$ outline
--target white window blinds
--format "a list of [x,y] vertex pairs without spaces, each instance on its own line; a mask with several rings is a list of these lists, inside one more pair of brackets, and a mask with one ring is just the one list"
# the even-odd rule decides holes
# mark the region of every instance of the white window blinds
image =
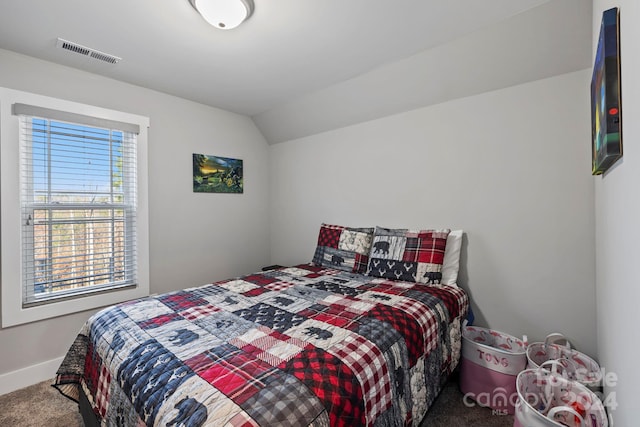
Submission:
[[137,126],[128,124],[21,104],[13,104],[13,114],[20,116],[20,185],[23,306],[35,305],[102,291],[132,286],[136,285],[136,211],[137,205],[136,140]]

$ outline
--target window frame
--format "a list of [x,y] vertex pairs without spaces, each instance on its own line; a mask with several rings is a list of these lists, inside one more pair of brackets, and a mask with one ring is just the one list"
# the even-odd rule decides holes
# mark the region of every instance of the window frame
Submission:
[[[148,166],[147,168],[149,118],[137,115],[0,87],[0,218],[1,314],[2,328],[97,308],[149,295],[149,244],[148,221]],[[136,226],[136,271],[137,283],[129,287],[103,290],[76,296],[68,299],[50,300],[44,304],[23,306],[23,271],[21,235],[22,217],[20,198],[20,165],[19,116],[11,114],[13,104],[24,104],[106,120],[130,123],[139,127],[136,145],[137,149],[137,197]]]

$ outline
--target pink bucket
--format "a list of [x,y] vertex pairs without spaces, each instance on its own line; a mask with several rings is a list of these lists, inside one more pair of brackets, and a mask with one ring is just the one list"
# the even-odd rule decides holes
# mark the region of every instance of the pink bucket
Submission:
[[526,352],[526,344],[521,340],[510,335],[496,331],[479,327],[465,326],[462,332],[462,351],[460,381],[460,390],[465,394],[465,398],[471,398],[480,405],[489,407],[504,414],[514,414],[514,406],[517,400],[516,379],[518,374],[525,368],[527,363]]

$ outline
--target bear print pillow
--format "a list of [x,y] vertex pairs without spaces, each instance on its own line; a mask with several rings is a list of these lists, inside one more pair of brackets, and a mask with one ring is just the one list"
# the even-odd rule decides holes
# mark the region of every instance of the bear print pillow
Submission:
[[322,223],[320,230],[317,245],[313,259],[314,264],[320,266],[333,268],[350,272],[364,274],[367,268],[368,260],[374,228],[354,228],[337,225],[331,225]]
[[389,229],[380,227],[376,227],[373,238],[366,275],[395,280],[432,284],[440,283],[442,276],[442,267],[449,229],[436,230],[432,229],[426,230]]

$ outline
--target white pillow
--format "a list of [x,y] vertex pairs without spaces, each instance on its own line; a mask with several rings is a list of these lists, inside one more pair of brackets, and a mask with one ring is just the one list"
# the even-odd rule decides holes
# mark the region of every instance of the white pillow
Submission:
[[442,276],[441,283],[447,285],[457,286],[457,281],[459,268],[461,247],[462,243],[463,230],[453,230],[448,234],[442,269]]

